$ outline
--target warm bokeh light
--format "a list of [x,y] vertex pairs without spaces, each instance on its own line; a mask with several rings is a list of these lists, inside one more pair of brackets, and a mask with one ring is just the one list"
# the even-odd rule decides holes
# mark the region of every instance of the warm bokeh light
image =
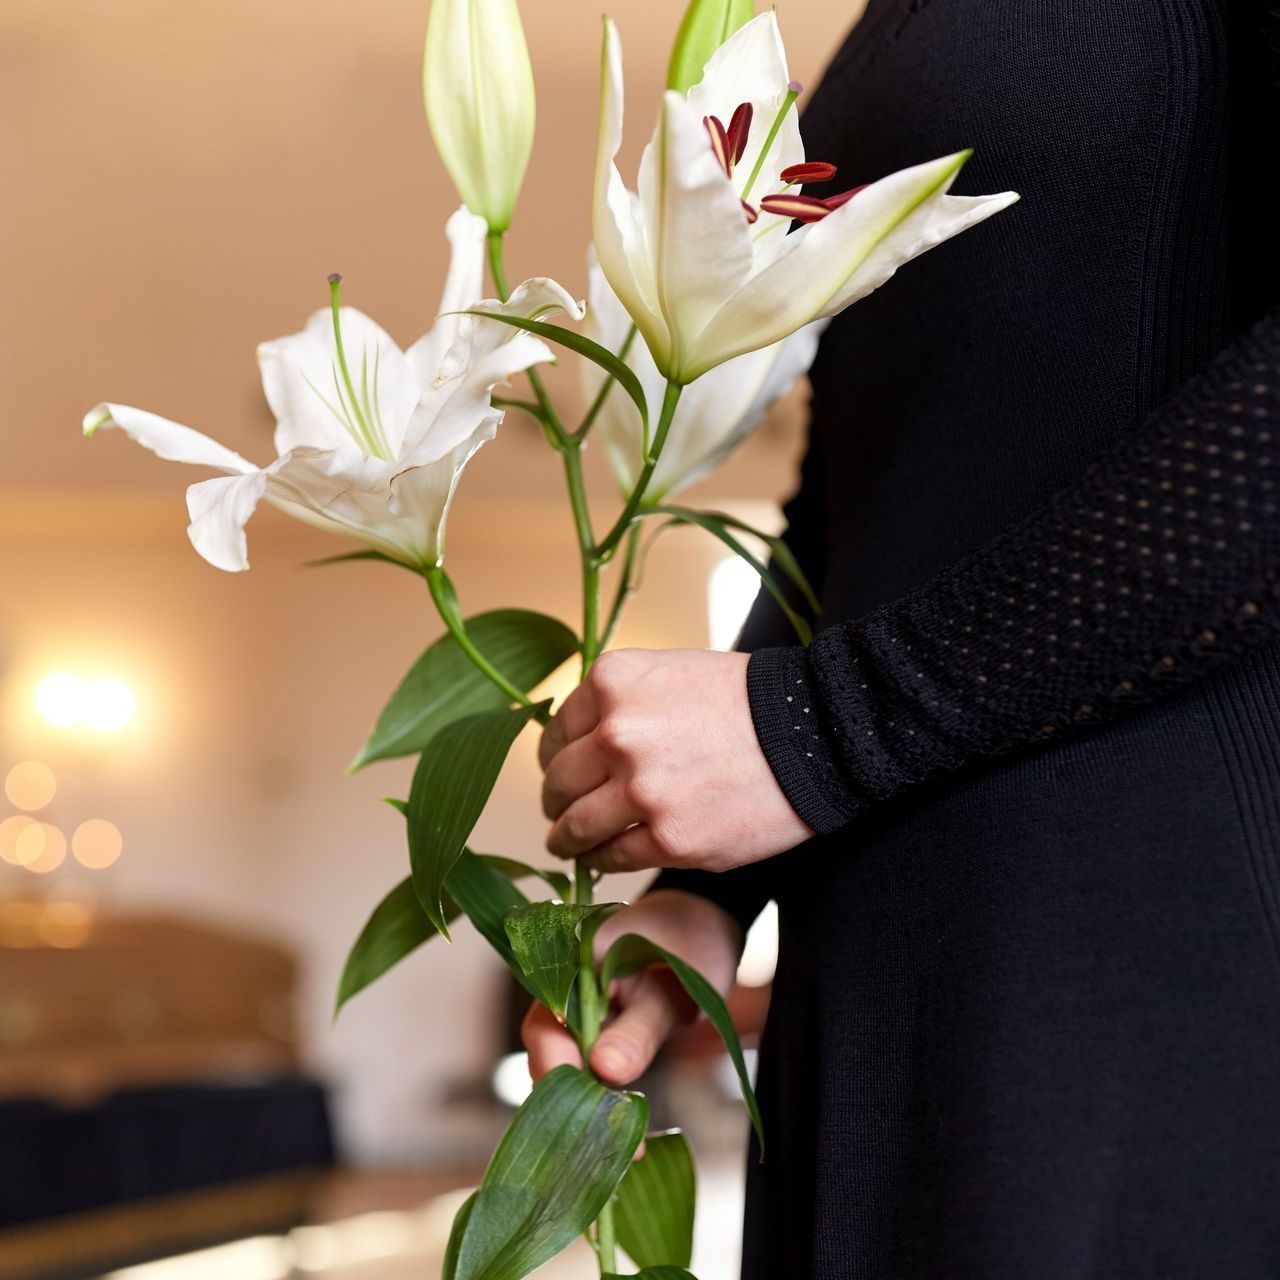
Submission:
[[5,795],[16,808],[28,811],[37,811],[47,806],[54,797],[57,787],[55,775],[47,765],[37,761],[25,761],[14,765],[6,776]]
[[55,870],[65,859],[67,851],[66,837],[59,828],[49,823],[38,823],[33,821],[28,823],[17,836],[14,846],[17,863],[32,872],[45,873]]
[[122,680],[109,678],[96,680],[88,685],[85,692],[83,719],[90,728],[106,733],[118,732],[128,725],[133,718],[137,702],[132,691]]
[[54,727],[69,728],[80,722],[84,715],[85,681],[79,676],[70,672],[55,672],[42,679],[35,689],[34,699],[36,710],[45,721]]
[[17,849],[18,839],[26,828],[38,825],[35,820],[25,815],[14,815],[0,822],[0,858],[14,866],[23,865],[19,859]]
[[104,869],[112,865],[119,857],[123,847],[122,834],[114,824],[104,819],[89,819],[79,825],[73,834],[71,844],[73,855],[80,864],[89,869]]
[[57,728],[70,728],[82,724],[98,732],[113,733],[124,729],[133,718],[136,708],[136,699],[129,686],[117,678],[101,678],[89,681],[74,673],[64,671],[50,674],[37,685],[34,698],[37,711],[46,722]]
[[53,948],[67,949],[84,945],[92,930],[94,911],[92,904],[80,901],[60,899],[46,902],[37,923],[37,935],[42,942]]

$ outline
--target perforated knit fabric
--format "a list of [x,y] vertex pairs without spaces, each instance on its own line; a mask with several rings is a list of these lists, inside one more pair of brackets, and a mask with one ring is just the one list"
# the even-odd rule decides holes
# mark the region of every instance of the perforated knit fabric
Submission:
[[757,732],[772,767],[796,811],[818,832],[835,831],[876,801],[976,759],[1093,724],[1145,703],[1243,653],[1280,627],[1280,316],[1273,313],[1212,363],[1134,433],[1043,509],[914,593],[857,621],[823,630],[812,646],[757,650],[749,666],[749,689]]

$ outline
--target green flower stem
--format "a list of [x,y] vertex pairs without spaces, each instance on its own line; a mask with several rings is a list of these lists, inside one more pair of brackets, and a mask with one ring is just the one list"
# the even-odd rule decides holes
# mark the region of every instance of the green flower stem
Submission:
[[[478,649],[467,633],[457,607],[457,601],[452,584],[442,568],[438,566],[427,571],[425,575],[430,593],[443,622],[462,651],[475,667],[512,701],[526,707],[534,705],[527,695],[504,676]],[[546,724],[550,718],[549,711],[543,710],[536,716],[540,723]]]
[[[586,416],[574,434],[575,438],[581,440],[586,436],[594,425],[616,384],[616,380],[611,373],[606,378],[590,408]],[[632,324],[617,354],[619,358],[625,361],[638,335],[638,328]],[[644,446],[646,453],[649,446],[646,439]]]
[[583,605],[582,648],[582,678],[586,677],[602,648],[599,633],[600,593],[600,572],[602,561],[596,550],[587,497],[580,441],[571,439],[562,451],[566,480],[571,502],[582,567]]
[[601,650],[607,648],[620,621],[624,606],[635,589],[636,576],[639,565],[639,554],[643,529],[639,523],[635,523],[628,532],[626,549],[621,576],[611,610],[601,638]]
[[[594,936],[590,932],[583,941],[580,969],[577,983],[581,1023],[579,1042],[584,1061],[588,1060],[592,1048],[598,1038],[607,1009],[607,994],[600,989],[593,952]],[[601,1210],[595,1225],[594,1239],[588,1237],[596,1254],[602,1275],[615,1274],[617,1270],[617,1237],[613,1203],[611,1199]],[[590,870],[579,863],[575,877],[575,902],[579,905],[592,905],[595,881]]]
[[596,549],[602,563],[610,559],[641,509],[673,422],[683,389],[683,385],[669,380],[661,413],[652,446],[640,476],[617,522]]

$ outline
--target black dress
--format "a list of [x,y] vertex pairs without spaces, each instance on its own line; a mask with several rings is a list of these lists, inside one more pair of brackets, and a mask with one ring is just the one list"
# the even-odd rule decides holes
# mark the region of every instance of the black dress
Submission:
[[781,955],[759,1074],[769,1152],[751,1172],[744,1270],[749,1280],[1273,1280],[1280,1275],[1280,646],[1280,515],[1280,344],[1272,174],[1277,159],[1275,6],[1211,0],[873,0],[805,116],[809,156],[839,163],[844,186],[968,145],[977,148],[958,191],[1020,190],[1022,203],[924,257],[831,326],[815,366],[812,444],[800,493],[788,508],[791,543],[819,583],[825,610],[813,649],[797,648],[766,602],[748,624],[751,702],[761,742],[790,800],[821,835],[801,850],[724,876],[668,872],[659,881],[709,895],[747,923],[770,896],[781,904]]

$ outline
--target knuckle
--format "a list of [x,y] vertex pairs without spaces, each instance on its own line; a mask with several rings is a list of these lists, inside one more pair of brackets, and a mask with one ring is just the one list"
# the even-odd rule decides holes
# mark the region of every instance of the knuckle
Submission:
[[597,658],[587,679],[594,693],[607,696],[616,690],[621,684],[626,663],[625,655],[617,651],[610,651]]
[[676,825],[668,820],[660,820],[650,826],[650,834],[654,847],[661,857],[676,862],[683,860],[688,854],[683,834]]
[[630,749],[634,741],[633,727],[625,718],[615,712],[602,718],[596,730],[597,739],[602,750],[615,755],[626,754]]
[[629,806],[641,814],[651,814],[656,812],[660,803],[662,788],[654,777],[646,771],[638,771],[624,783],[624,797]]

